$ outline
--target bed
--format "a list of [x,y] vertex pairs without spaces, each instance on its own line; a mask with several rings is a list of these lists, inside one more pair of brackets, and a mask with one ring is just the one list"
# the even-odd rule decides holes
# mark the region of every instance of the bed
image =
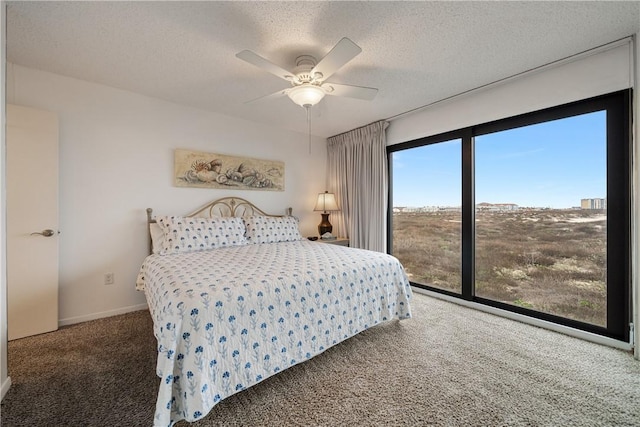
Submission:
[[216,200],[185,216],[154,217],[151,208],[147,210],[151,238],[149,255],[141,265],[135,288],[145,293],[153,321],[158,353],[156,372],[160,378],[154,426],[170,426],[182,419],[192,422],[201,419],[220,401],[292,366],[314,357],[330,347],[382,322],[411,317],[409,282],[401,264],[392,256],[376,252],[309,241],[301,237],[296,218],[290,215],[269,215],[244,199],[233,197]]

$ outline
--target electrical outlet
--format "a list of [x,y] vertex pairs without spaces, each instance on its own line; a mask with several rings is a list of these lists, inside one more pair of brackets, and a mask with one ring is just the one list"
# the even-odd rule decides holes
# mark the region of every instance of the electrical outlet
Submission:
[[114,273],[110,272],[104,274],[104,285],[110,285],[114,284]]

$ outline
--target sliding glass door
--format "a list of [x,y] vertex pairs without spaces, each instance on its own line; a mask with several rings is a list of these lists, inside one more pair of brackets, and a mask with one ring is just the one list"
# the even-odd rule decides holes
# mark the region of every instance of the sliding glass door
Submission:
[[457,293],[461,291],[461,139],[457,139],[421,146],[390,154],[393,171],[393,245],[392,252],[402,263],[410,279],[414,282]]
[[475,295],[505,303],[606,327],[607,214],[606,203],[607,162],[606,111],[590,113],[487,134],[475,138],[475,256]]
[[389,250],[404,264],[414,285],[465,299],[623,340],[629,337],[630,307],[630,105],[630,90],[607,95],[388,147],[390,174]]

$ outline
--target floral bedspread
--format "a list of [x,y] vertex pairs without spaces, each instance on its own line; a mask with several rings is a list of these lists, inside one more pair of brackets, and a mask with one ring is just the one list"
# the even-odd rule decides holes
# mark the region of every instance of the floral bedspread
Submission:
[[405,319],[411,317],[410,305],[411,289],[403,268],[396,258],[376,252],[306,241],[247,245],[165,256],[151,255],[145,259],[137,279],[136,289],[145,291],[158,343],[157,375],[161,378],[154,422],[155,426],[170,426],[182,419],[194,421],[202,418],[221,400],[259,382],[280,371],[311,358],[332,346],[378,323],[396,318]]

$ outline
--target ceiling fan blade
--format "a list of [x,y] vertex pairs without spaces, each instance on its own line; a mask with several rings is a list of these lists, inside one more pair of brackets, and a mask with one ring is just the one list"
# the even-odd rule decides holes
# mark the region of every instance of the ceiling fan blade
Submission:
[[245,61],[283,79],[290,81],[292,80],[294,76],[291,72],[287,71],[275,64],[262,57],[251,51],[247,50],[244,50],[236,54],[236,57]]
[[362,49],[346,37],[340,40],[332,49],[311,71],[312,76],[317,72],[322,73],[322,80],[327,79],[340,68],[360,53]]
[[247,101],[244,102],[244,104],[247,104],[264,100],[271,99],[280,98],[278,97],[286,96],[288,92],[289,92],[291,88],[287,88],[278,91],[274,93],[266,95]]
[[329,95],[347,97],[365,100],[373,100],[378,92],[377,88],[364,87],[358,86],[339,84],[325,82],[321,87],[325,90],[326,94]]

